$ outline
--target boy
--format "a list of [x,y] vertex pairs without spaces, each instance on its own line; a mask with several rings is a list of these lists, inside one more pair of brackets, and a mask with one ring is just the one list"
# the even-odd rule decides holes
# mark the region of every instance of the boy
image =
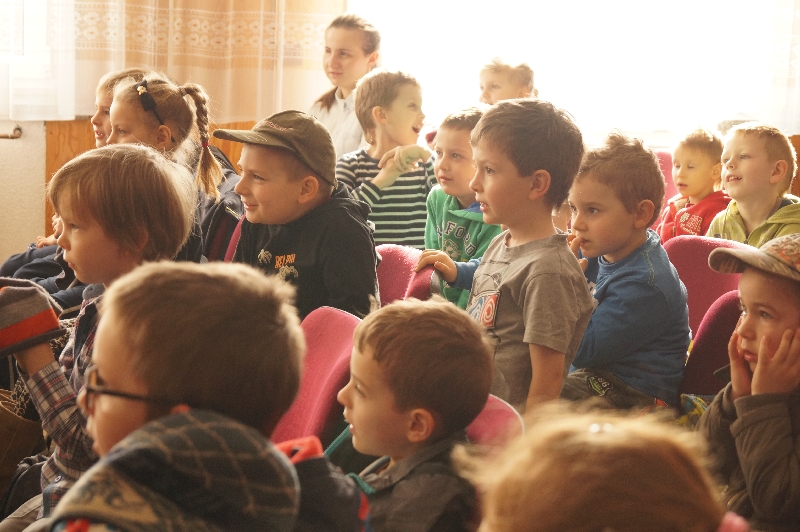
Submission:
[[[432,189],[427,200],[427,218],[425,234],[425,248],[444,251],[453,261],[466,261],[483,255],[492,239],[500,233],[500,226],[484,224],[479,202],[475,201],[475,192],[468,187],[475,173],[470,142],[470,133],[484,113],[480,108],[472,107],[446,117],[439,128],[435,141],[435,159],[434,166],[439,184]],[[440,280],[441,293],[447,299],[463,309],[469,298],[469,291],[451,287]]]
[[587,153],[569,195],[572,217],[573,238],[570,245],[576,254],[582,253],[586,276],[597,304],[573,362],[574,371],[565,380],[562,397],[573,401],[600,396],[611,406],[623,409],[653,405],[657,400],[673,406],[678,402],[677,389],[682,377],[690,337],[686,291],[655,232],[649,229],[660,209],[664,194],[664,179],[654,153],[643,146],[641,142],[613,132],[607,139],[605,145]]
[[498,103],[485,113],[472,132],[471,141],[477,171],[470,185],[479,203],[486,224],[503,224],[509,228],[492,241],[482,259],[473,259],[467,263],[455,263],[442,252],[424,251],[419,265],[433,264],[445,281],[459,288],[472,289],[467,309],[472,317],[486,327],[494,343],[495,380],[491,392],[509,402],[521,412],[541,402],[558,398],[562,384],[592,311],[592,302],[580,267],[566,244],[566,236],[555,228],[552,221],[552,208],[563,203],[579,166],[584,148],[580,131],[567,113],[548,102],[536,100],[511,100]]
[[420,532],[447,530],[467,530],[475,509],[475,494],[470,485],[456,474],[450,463],[450,453],[454,444],[465,439],[464,430],[480,412],[486,403],[492,378],[491,351],[480,327],[462,310],[436,296],[428,301],[409,300],[397,301],[367,316],[355,331],[350,382],[337,394],[351,433],[353,447],[362,454],[384,456],[361,473],[361,485],[367,494],[369,509],[366,527],[377,532],[399,531]]
[[726,136],[722,159],[722,177],[723,185],[732,200],[725,210],[716,215],[706,235],[732,240],[759,247],[772,238],[800,232],[800,199],[788,193],[796,172],[796,156],[794,148],[786,135],[777,128],[753,122],[749,122],[733,127]]
[[421,89],[416,79],[404,73],[377,69],[364,76],[358,83],[355,99],[355,111],[369,146],[342,156],[336,164],[336,177],[351,189],[354,197],[369,204],[371,211],[369,218],[375,225],[375,244],[391,243],[419,248],[425,247],[426,197],[435,183],[434,171],[428,150],[416,144],[425,116],[422,111]]
[[[56,362],[48,344],[40,344],[15,354],[21,376],[41,417],[43,428],[56,444],[54,451],[42,468],[43,515],[47,516],[63,494],[97,459],[90,436],[85,430],[85,418],[76,405],[76,397],[85,384],[84,373],[91,362],[97,319],[98,305],[103,297],[96,294],[142,262],[173,258],[189,235],[196,195],[192,177],[185,168],[169,161],[153,149],[138,145],[118,145],[89,151],[67,163],[56,173],[48,185],[48,197],[65,226],[57,241],[79,281],[94,286],[95,292],[84,292],[85,299],[67,345]],[[17,320],[15,313],[25,311],[23,306],[3,308],[6,325]],[[36,518],[37,509],[28,518]]]
[[517,98],[538,97],[538,91],[533,85],[534,71],[525,63],[520,63],[516,65],[512,65],[499,58],[494,58],[480,70],[480,102],[492,105],[499,101]]
[[53,530],[170,530],[292,530],[298,508],[299,488],[293,466],[266,438],[291,403],[299,387],[304,341],[296,310],[291,306],[292,288],[245,265],[160,262],[143,266],[115,282],[105,295],[96,336],[93,362],[86,374],[87,383],[78,400],[100,461],[73,486],[52,514]]
[[800,514],[800,303],[800,233],[770,240],[759,249],[716,249],[708,256],[711,268],[722,273],[742,273],[738,287],[742,314],[728,344],[730,383],[719,393],[700,419],[698,427],[708,439],[717,455],[721,484],[726,485],[723,501],[729,509],[747,518],[755,530],[797,530]]
[[676,196],[670,199],[662,214],[657,228],[662,244],[674,236],[685,235],[705,235],[715,215],[726,208],[731,199],[721,187],[721,156],[723,148],[722,142],[716,134],[705,129],[699,128],[686,135],[676,146],[672,155],[673,172],[672,177],[678,192]]
[[297,305],[301,319],[320,306],[332,306],[362,317],[370,311],[370,296],[377,296],[376,257],[372,233],[367,221],[368,206],[350,197],[347,189],[335,179],[335,152],[328,130],[312,116],[296,111],[284,111],[259,122],[250,131],[215,130],[214,137],[244,143],[239,164],[241,179],[234,189],[242,198],[246,219],[242,221],[241,236],[233,260],[257,267],[269,275],[276,275],[297,287]]

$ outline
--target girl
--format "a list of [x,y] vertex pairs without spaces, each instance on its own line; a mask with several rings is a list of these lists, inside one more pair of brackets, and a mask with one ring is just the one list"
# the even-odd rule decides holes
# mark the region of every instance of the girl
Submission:
[[[64,249],[64,258],[72,267],[78,280],[87,284],[109,285],[144,261],[153,261],[173,258],[190,233],[195,197],[192,177],[185,168],[169,161],[148,146],[109,146],[86,152],[63,166],[48,184],[47,195],[65,225],[57,244]],[[68,342],[57,362],[47,342],[15,353],[22,378],[41,417],[44,431],[51,436],[57,447],[41,469],[41,485],[46,486],[41,504],[43,516],[47,516],[63,494],[97,459],[94,443],[86,428],[86,417],[78,408],[75,400],[85,384],[84,374],[92,359],[94,335],[97,325],[99,296],[85,299]],[[24,515],[12,516],[18,520],[34,520],[39,512],[35,502]],[[3,308],[0,314],[12,316],[11,309]]]
[[319,98],[308,112],[315,116],[328,128],[335,146],[337,158],[346,153],[354,151],[364,144],[362,130],[354,111],[354,91],[358,80],[375,67],[379,56],[380,34],[371,24],[357,15],[345,14],[339,16],[332,21],[325,33],[325,49],[323,57],[323,68],[334,87]]
[[713,481],[703,465],[704,450],[697,435],[647,417],[630,418],[602,411],[578,414],[557,406],[538,409],[526,424],[526,433],[513,442],[495,458],[485,461],[467,456],[464,448],[458,448],[454,454],[466,474],[483,494],[483,520],[480,530],[484,532],[585,532],[600,531],[631,532],[643,530],[654,532],[746,532],[750,526],[740,517],[725,511],[719,500]]

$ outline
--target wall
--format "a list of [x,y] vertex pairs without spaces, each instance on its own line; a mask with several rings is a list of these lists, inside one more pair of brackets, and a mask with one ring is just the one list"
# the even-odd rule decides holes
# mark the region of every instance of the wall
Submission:
[[[41,122],[18,122],[22,129],[22,136],[18,139],[0,139],[0,159],[2,166],[0,173],[0,262],[12,254],[20,252],[39,235],[43,234],[45,169],[46,145],[45,124]],[[0,134],[11,133],[15,122],[0,121]]]

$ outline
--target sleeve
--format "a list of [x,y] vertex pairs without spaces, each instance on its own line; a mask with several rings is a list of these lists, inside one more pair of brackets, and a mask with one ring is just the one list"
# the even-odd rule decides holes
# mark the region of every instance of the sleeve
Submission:
[[367,228],[358,222],[351,222],[351,224],[339,224],[327,233],[333,238],[325,238],[321,254],[324,282],[330,305],[362,318],[370,312],[371,305],[370,296],[377,296],[377,277],[375,263],[375,250],[373,241]]
[[455,264],[457,271],[457,276],[455,282],[450,286],[466,290],[471,290],[474,276],[476,271],[482,260],[482,256],[471,260],[465,263],[463,262],[456,262]]
[[588,368],[605,366],[618,362],[627,354],[659,337],[671,322],[666,298],[660,290],[646,282],[631,278],[622,278],[612,282],[613,286],[608,286],[605,297],[600,300],[591,317],[572,365],[578,368]]
[[750,498],[756,512],[761,515],[767,515],[777,520],[787,520],[800,516],[800,442],[793,431],[793,421],[790,413],[789,400],[787,394],[764,394],[742,397],[734,402],[738,419],[730,426]]
[[731,396],[731,384],[729,384],[717,394],[698,422],[697,429],[707,439],[715,458],[714,465],[722,483],[726,483],[732,473],[739,463],[735,442],[731,430],[731,425],[736,419],[737,414]]
[[425,228],[425,249],[431,249],[440,250],[441,246],[437,229],[441,228],[441,223],[438,216],[437,202],[436,201],[437,189],[432,189],[428,195],[426,202],[427,216]]

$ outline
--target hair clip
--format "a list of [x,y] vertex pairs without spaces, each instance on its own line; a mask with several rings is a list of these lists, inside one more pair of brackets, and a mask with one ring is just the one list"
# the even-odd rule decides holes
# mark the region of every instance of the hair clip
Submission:
[[615,431],[613,425],[605,422],[602,426],[598,423],[593,423],[589,428],[589,433],[611,432]]
[[[140,102],[144,110],[148,112],[152,112],[161,125],[166,125],[156,110],[156,102],[147,90],[148,83],[146,79],[142,79],[140,82],[134,85],[135,90],[138,92]],[[171,141],[175,142],[174,138],[171,135]]]

